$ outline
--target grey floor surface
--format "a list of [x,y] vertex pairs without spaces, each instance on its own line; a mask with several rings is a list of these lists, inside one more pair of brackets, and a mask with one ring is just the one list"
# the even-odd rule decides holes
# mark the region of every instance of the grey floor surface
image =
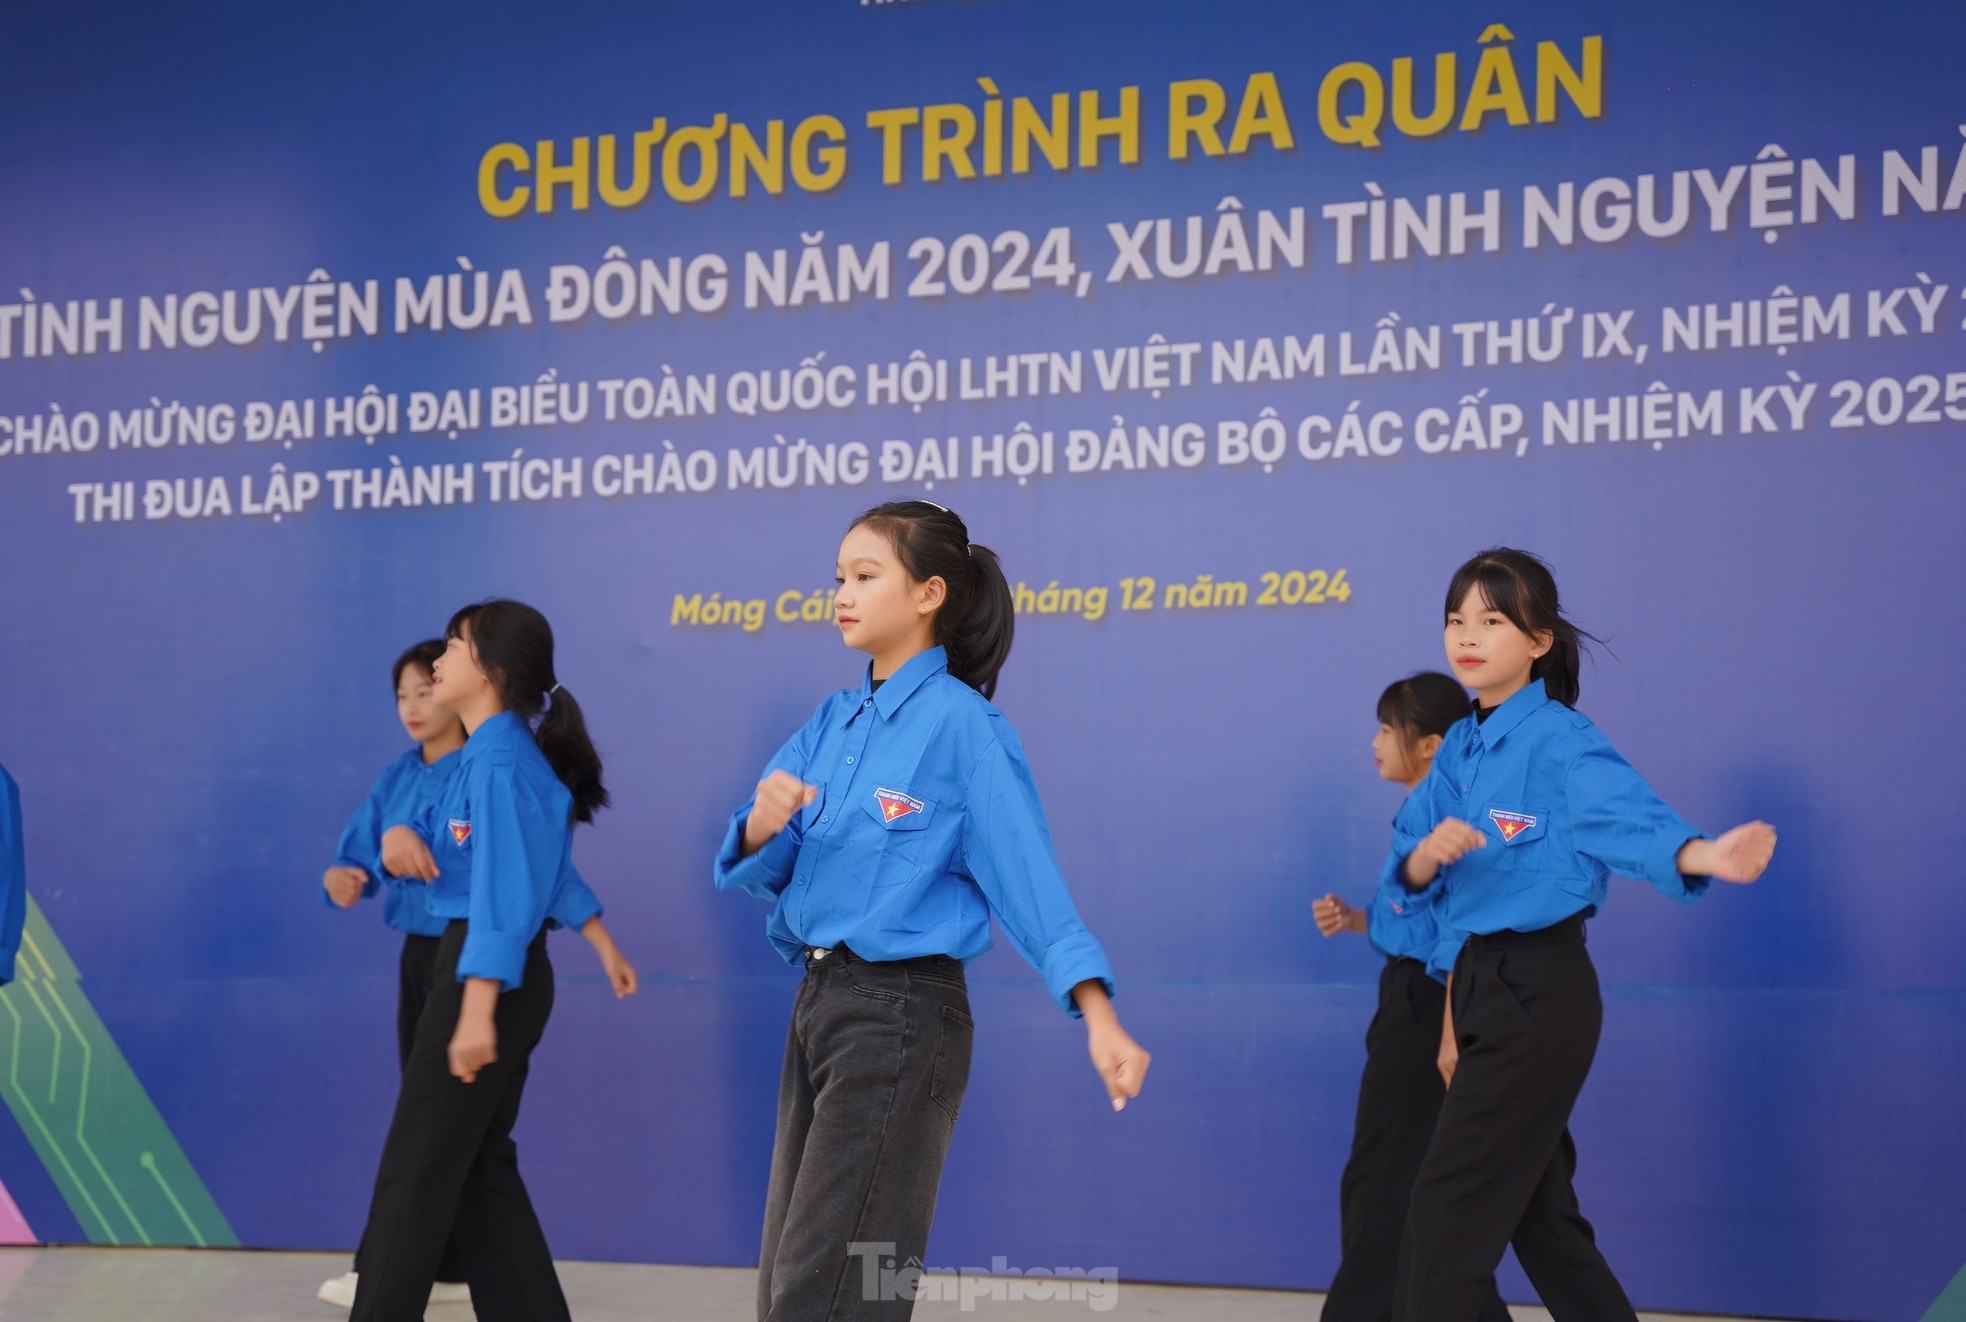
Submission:
[[[322,1281],[347,1269],[344,1255],[231,1251],[82,1248],[0,1249],[0,1322],[332,1322],[345,1313],[317,1302],[313,1294]],[[1090,1282],[1058,1299],[1057,1284],[949,1277],[929,1279],[934,1298],[917,1304],[918,1320],[977,1318],[1067,1321],[1074,1318],[1162,1319],[1184,1322],[1317,1322],[1322,1296],[1296,1293]],[[565,1262],[559,1267],[573,1317],[580,1322],[744,1322],[753,1316],[753,1273],[740,1269]],[[467,1305],[431,1308],[427,1322],[473,1322]],[[1644,1322],[1728,1322],[1721,1319],[1643,1313]],[[1547,1322],[1548,1314],[1537,1308],[1516,1308],[1516,1322]]]

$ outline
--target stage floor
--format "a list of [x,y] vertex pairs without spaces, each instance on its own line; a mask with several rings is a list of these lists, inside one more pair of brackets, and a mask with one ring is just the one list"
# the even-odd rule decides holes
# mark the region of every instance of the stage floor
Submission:
[[[331,1322],[343,1313],[313,1298],[320,1282],[347,1269],[346,1255],[172,1249],[0,1248],[0,1318],[7,1322]],[[994,1298],[989,1278],[970,1278],[970,1310],[962,1305],[963,1282],[950,1278],[933,1282],[942,1300],[917,1304],[916,1319],[992,1318],[1062,1322],[1079,1316],[1171,1322],[1316,1322],[1321,1295],[1118,1283],[1116,1292],[1077,1298]],[[559,1270],[576,1322],[731,1322],[753,1316],[753,1272],[739,1269],[564,1262]],[[430,1310],[427,1322],[471,1322],[468,1307],[443,1306]],[[1647,1313],[1645,1322],[1725,1322],[1730,1320]],[[1539,1308],[1515,1308],[1516,1322],[1547,1322],[1548,1314]]]

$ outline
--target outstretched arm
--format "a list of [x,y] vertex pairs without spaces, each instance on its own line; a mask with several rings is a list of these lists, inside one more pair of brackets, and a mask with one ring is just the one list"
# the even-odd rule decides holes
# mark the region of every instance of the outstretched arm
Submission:
[[1723,881],[1743,884],[1752,883],[1760,877],[1771,860],[1777,841],[1776,830],[1766,822],[1754,821],[1736,827],[1713,840],[1697,839],[1687,841],[1676,854],[1676,863],[1681,874],[1710,876]]

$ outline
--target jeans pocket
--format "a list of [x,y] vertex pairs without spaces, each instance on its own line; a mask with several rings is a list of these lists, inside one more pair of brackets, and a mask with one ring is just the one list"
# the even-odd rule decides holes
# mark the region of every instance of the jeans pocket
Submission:
[[958,1118],[969,1075],[973,1042],[973,1019],[954,1006],[944,1005],[940,1007],[940,1034],[931,1083],[931,1097],[948,1115],[952,1123]]

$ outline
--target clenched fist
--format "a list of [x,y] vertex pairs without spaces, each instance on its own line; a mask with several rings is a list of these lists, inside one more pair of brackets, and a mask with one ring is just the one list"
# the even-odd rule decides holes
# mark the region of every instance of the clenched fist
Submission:
[[773,772],[757,786],[753,808],[747,821],[744,834],[747,854],[756,851],[785,828],[794,815],[816,798],[818,789],[781,770]]

